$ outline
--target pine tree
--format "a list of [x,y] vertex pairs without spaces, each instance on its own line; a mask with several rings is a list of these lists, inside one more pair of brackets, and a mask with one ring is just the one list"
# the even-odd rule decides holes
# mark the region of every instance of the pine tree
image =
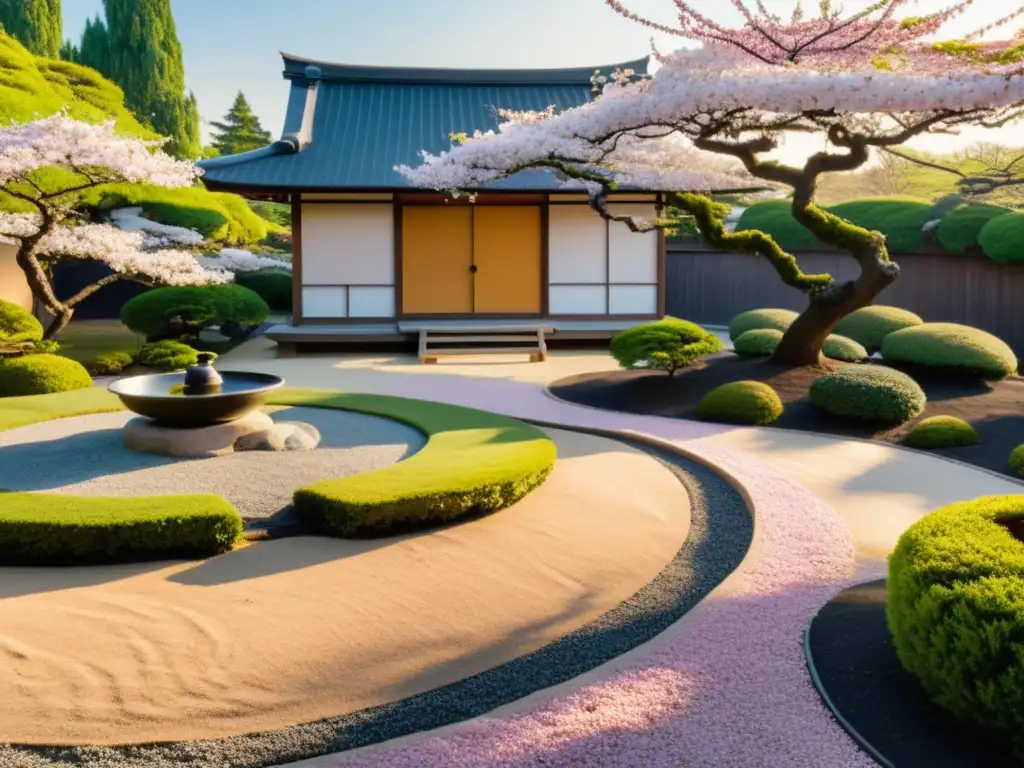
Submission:
[[104,0],[108,46],[107,71],[99,70],[124,89],[126,106],[142,121],[151,125],[154,130],[169,139],[164,150],[179,158],[196,159],[201,151],[195,98],[185,94],[185,78],[181,46],[177,36],[169,0]]
[[263,128],[241,91],[239,91],[232,106],[221,122],[212,122],[213,133],[211,143],[222,155],[240,153],[265,146],[271,142],[271,134]]
[[75,63],[79,63],[81,57],[79,48],[73,44],[70,40],[65,40],[61,46],[59,56],[61,60]]
[[98,16],[93,19],[87,19],[78,51],[77,63],[93,68],[106,77],[110,77],[109,56],[109,39],[107,28],[102,19]]
[[50,58],[58,58],[62,43],[62,0],[0,0],[0,26],[34,54]]

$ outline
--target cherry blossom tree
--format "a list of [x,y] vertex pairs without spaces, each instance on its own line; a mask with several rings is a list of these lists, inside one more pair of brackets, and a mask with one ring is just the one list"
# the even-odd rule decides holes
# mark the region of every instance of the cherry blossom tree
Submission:
[[[608,193],[630,187],[669,192],[667,203],[694,216],[702,234],[714,247],[763,254],[785,283],[807,294],[808,304],[777,347],[775,361],[792,365],[821,364],[821,345],[843,316],[870,303],[900,275],[882,236],[842,220],[815,204],[816,187],[824,174],[852,171],[867,163],[873,150],[897,147],[924,133],[953,132],[961,125],[998,127],[1019,119],[1024,101],[1024,46],[1020,38],[994,42],[988,39],[1024,14],[1024,5],[1011,11],[1004,3],[989,25],[949,43],[933,43],[975,0],[964,0],[922,17],[907,16],[910,0],[879,0],[849,14],[822,0],[815,15],[806,15],[799,4],[788,20],[771,14],[763,1],[730,0],[742,16],[742,26],[732,29],[697,11],[695,2],[672,0],[678,19],[674,26],[639,17],[618,0],[604,0],[614,11],[651,29],[683,39],[688,46],[668,55],[654,52],[662,67],[651,78],[640,79],[621,71],[607,81],[594,77],[599,98],[564,112],[505,113],[497,131],[454,137],[452,149],[437,155],[424,154],[421,166],[397,168],[412,185],[449,190],[478,190],[489,182],[529,169],[545,168],[589,192],[591,206],[603,216],[640,232],[664,224],[614,213],[605,204]],[[842,283],[825,274],[804,274],[795,258],[760,231],[728,233],[707,192],[743,185],[778,187],[791,193],[793,216],[822,242],[846,251],[860,265],[857,278]],[[823,149],[810,155],[801,167],[771,159],[785,137],[823,139]],[[708,155],[731,159],[738,166],[731,176],[706,170]]]
[[[88,124],[61,115],[0,129],[0,190],[34,210],[29,213],[0,213],[0,235],[17,243],[17,260],[34,295],[53,317],[44,337],[51,339],[67,325],[79,303],[106,285],[123,278],[149,285],[198,285],[231,281],[230,271],[201,265],[189,252],[169,249],[152,250],[144,232],[126,232],[108,224],[79,223],[74,207],[80,193],[103,184],[122,182],[156,184],[172,188],[193,184],[198,172],[191,163],[175,160],[156,148],[157,143],[116,136],[112,123]],[[62,259],[98,259],[110,268],[113,273],[85,287],[67,299],[57,298],[51,281],[53,265]]]

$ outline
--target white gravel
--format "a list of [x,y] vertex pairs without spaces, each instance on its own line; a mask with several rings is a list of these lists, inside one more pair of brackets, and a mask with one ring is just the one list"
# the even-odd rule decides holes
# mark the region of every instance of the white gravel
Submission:
[[426,441],[421,432],[391,420],[342,411],[310,408],[274,409],[273,418],[279,421],[299,421],[313,424],[323,437],[317,450],[289,452],[244,452],[216,458],[187,460],[152,456],[127,449],[122,443],[121,428],[133,414],[124,412],[67,418],[0,432],[0,488],[15,491],[39,491],[98,496],[136,496],[177,493],[213,493],[227,498],[245,518],[270,517],[289,506],[294,490],[318,481],[366,472],[393,464],[422,448]]

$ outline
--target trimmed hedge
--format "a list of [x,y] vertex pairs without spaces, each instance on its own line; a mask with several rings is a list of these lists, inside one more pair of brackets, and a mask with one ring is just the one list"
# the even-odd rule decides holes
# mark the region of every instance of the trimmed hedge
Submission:
[[623,369],[663,370],[672,375],[678,370],[688,366],[700,358],[721,351],[723,346],[716,335],[693,323],[671,317],[667,317],[659,321],[636,326],[616,334],[610,341],[610,353]]
[[980,444],[981,440],[972,426],[964,420],[950,416],[937,416],[922,420],[905,436],[902,442],[907,446],[924,449],[936,449],[967,446]]
[[710,421],[741,424],[764,425],[777,420],[783,411],[783,404],[779,396],[771,386],[759,381],[739,381],[722,385],[707,393],[698,403],[696,411],[699,418]]
[[1024,445],[1020,445],[1012,451],[1008,461],[1009,468],[1013,474],[1019,477],[1024,477]]
[[506,508],[543,483],[557,459],[555,445],[541,430],[520,421],[495,414],[446,404],[367,394],[352,394],[315,390],[286,389],[273,394],[268,402],[283,405],[342,409],[393,419],[418,429],[428,437],[426,446],[416,454],[388,468],[321,482],[296,491],[293,504],[300,521],[327,535],[343,537],[384,536],[448,523],[459,519]]
[[946,506],[915,523],[901,536],[889,563],[887,609],[888,622],[900,661],[919,681],[930,698],[965,722],[1007,741],[1024,760],[1024,543],[1010,532],[1015,528],[1018,537],[1024,534],[1024,496],[992,496]]
[[987,256],[998,262],[1009,263],[1024,261],[1024,213],[1015,212],[993,218],[982,229],[978,237],[978,241]]
[[267,303],[271,310],[283,312],[291,312],[293,308],[293,282],[292,273],[285,270],[271,268],[248,272],[242,271],[236,273],[236,283],[255,292]]
[[[767,328],[762,328],[744,332],[734,340],[734,350],[738,355],[746,357],[766,357],[772,355],[783,337],[783,331]],[[823,354],[828,358],[848,362],[861,362],[869,357],[867,350],[855,341],[840,335],[832,334],[823,343]]]
[[212,556],[229,550],[242,533],[242,518],[226,500],[214,495],[187,495],[119,498],[80,497],[43,493],[1,493],[0,499],[0,561],[11,564],[32,565],[56,564],[64,565]]
[[242,326],[254,326],[264,321],[270,310],[265,301],[253,291],[240,285],[226,284],[222,285],[163,287],[143,293],[126,302],[121,311],[121,320],[130,329],[151,339],[197,335],[205,327],[232,323]]
[[735,342],[738,337],[750,330],[771,329],[783,331],[787,330],[794,320],[798,317],[798,313],[784,309],[758,309],[746,311],[737,315],[730,321],[729,330],[730,341]]
[[815,380],[810,387],[810,399],[818,406],[834,415],[863,421],[898,424],[908,421],[923,412],[927,401],[924,392],[912,378],[898,371],[880,366],[848,366]]
[[144,345],[140,351],[137,358],[139,363],[160,371],[169,372],[181,370],[197,364],[199,351],[188,345],[174,340],[164,340]]
[[1017,372],[1018,363],[1015,355],[1010,347],[993,335],[973,327],[949,323],[925,323],[888,334],[883,341],[882,354],[885,359],[893,362],[917,365],[968,373],[989,380],[998,380]]
[[19,357],[8,358],[0,360],[0,398],[38,395],[78,390],[93,387],[93,381],[88,371],[78,362],[65,357],[49,354],[35,354]]
[[907,310],[891,306],[875,305],[859,309],[842,318],[835,328],[836,333],[849,338],[857,342],[870,352],[880,351],[885,336],[895,331],[922,324],[923,320],[917,315]]
[[948,254],[964,255],[969,249],[980,247],[980,235],[989,222],[998,217],[1010,213],[1010,208],[982,203],[974,203],[954,210],[943,217],[935,232],[936,240]]

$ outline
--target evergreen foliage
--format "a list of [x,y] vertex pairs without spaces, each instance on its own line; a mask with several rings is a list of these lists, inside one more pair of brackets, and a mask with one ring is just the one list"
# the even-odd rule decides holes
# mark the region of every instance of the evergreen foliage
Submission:
[[636,326],[616,334],[610,341],[610,352],[622,368],[629,370],[661,370],[673,375],[679,370],[690,365],[702,357],[722,351],[722,343],[714,334],[693,323],[671,317],[666,317],[662,320]]
[[261,148],[271,142],[271,133],[262,128],[258,118],[253,112],[243,93],[239,91],[230,109],[221,122],[211,122],[213,133],[211,144],[223,155],[235,154]]
[[109,60],[110,56],[110,41],[106,26],[103,20],[98,16],[92,19],[87,19],[80,44],[77,51],[76,63],[92,68],[109,78],[110,74]]
[[739,381],[722,385],[707,393],[698,403],[696,410],[698,416],[703,420],[726,423],[764,425],[774,422],[783,412],[783,404],[779,396],[770,385],[757,381]]
[[881,366],[859,366],[851,365],[825,375],[813,382],[810,391],[810,398],[814,404],[832,414],[846,418],[870,422],[896,424],[905,422],[917,416],[924,411],[927,401],[925,393],[912,378],[901,372]]
[[58,58],[62,45],[62,0],[0,0],[0,28],[15,38],[34,55],[50,58]]

